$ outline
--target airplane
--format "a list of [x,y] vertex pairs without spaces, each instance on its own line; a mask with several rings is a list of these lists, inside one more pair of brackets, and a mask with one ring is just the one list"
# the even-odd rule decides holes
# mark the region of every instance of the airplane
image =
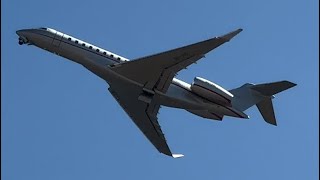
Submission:
[[45,27],[30,29],[23,29],[16,32],[19,37],[19,44],[33,45],[68,59],[81,65],[104,80],[109,84],[108,90],[136,125],[159,152],[174,158],[184,157],[184,154],[175,154],[171,152],[157,119],[157,115],[161,106],[184,109],[191,113],[204,118],[221,121],[226,116],[248,119],[250,117],[243,112],[252,106],[256,105],[262,116],[265,121],[273,125],[277,125],[272,102],[275,94],[295,86],[296,84],[285,80],[276,82],[261,84],[257,84],[247,83],[235,89],[227,90],[216,84],[210,81],[200,77],[195,77],[193,83],[189,84],[176,78],[177,73],[192,64],[203,58],[210,51],[229,41],[235,36],[240,33],[243,29],[238,29],[227,34],[178,48],[155,54],[131,60],[71,36],[53,29]]

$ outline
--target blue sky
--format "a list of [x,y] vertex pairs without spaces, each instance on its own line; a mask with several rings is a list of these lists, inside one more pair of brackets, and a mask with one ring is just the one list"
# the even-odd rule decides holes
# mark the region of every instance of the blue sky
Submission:
[[[315,0],[297,1],[284,0],[256,1],[252,0],[238,1],[154,1],[78,1],[2,0],[1,28],[1,106],[1,177],[6,180],[30,179],[34,180],[79,179],[228,179],[319,179],[319,174],[319,39],[319,2]],[[195,76],[204,77],[228,89],[237,87],[247,82],[260,83],[282,80],[289,80],[299,85],[280,94],[274,99],[274,103],[278,124],[277,128],[265,123],[255,106],[245,112],[252,118],[248,120],[226,117],[222,122],[206,120],[182,110],[163,107],[160,112],[159,121],[173,152],[186,154],[184,158],[174,159],[161,154],[150,144],[109,93],[105,82],[81,66],[32,46],[19,46],[15,30],[43,26],[48,26],[114,52],[130,59],[163,51],[223,34],[238,28],[244,28],[243,32],[229,42],[209,53],[205,59],[178,74],[178,78],[190,83]]]

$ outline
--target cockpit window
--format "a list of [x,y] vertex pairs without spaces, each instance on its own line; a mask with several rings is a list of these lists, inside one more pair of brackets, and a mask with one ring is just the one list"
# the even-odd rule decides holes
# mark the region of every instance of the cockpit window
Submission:
[[42,27],[38,29],[47,30],[47,28],[46,28]]

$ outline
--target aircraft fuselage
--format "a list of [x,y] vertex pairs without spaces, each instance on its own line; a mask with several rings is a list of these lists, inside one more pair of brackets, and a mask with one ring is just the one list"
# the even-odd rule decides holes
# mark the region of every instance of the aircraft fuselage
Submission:
[[[119,81],[126,81],[141,87],[143,87],[143,83],[142,85],[116,73],[109,68],[123,62],[129,61],[129,59],[116,54],[96,46],[73,37],[50,28],[40,28],[38,29],[26,29],[17,31],[19,38],[19,44],[31,44],[48,51],[68,59],[82,65],[89,70],[109,83]],[[162,105],[170,107],[185,109],[190,112],[199,116],[211,119],[221,120],[224,115],[242,118],[248,118],[248,116],[241,111],[236,110],[230,105],[226,105],[202,97],[192,92],[190,87],[191,85],[178,79],[174,78],[166,93],[156,92],[153,93],[157,94]]]

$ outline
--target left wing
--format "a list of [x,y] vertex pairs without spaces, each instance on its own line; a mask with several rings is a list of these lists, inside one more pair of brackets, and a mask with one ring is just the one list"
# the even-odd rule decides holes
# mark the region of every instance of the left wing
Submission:
[[142,88],[131,84],[127,84],[119,82],[115,84],[110,84],[109,90],[114,97],[129,116],[137,126],[149,140],[157,149],[161,153],[174,157],[174,158],[184,156],[177,154],[172,154],[166,142],[166,140],[159,124],[157,120],[157,116],[160,106],[157,102],[157,98],[155,95],[149,103],[139,100],[139,98],[142,92]]
[[112,70],[138,83],[143,86],[145,90],[149,90],[153,92],[157,90],[164,93],[166,92],[173,78],[180,70],[184,69],[191,64],[202,58],[205,54],[223,44],[231,39],[236,35],[242,31],[242,28],[234,31],[220,37],[217,37],[204,41],[168,51],[153,55],[141,58],[131,61],[118,64],[113,67],[112,66]]

